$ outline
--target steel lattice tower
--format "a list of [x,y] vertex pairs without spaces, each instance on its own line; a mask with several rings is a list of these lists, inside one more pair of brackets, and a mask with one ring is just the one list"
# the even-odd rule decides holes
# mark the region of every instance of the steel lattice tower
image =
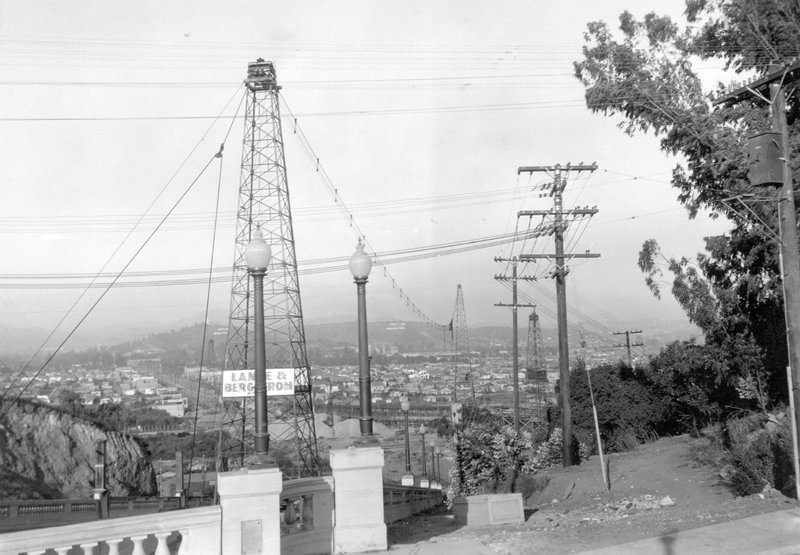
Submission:
[[547,377],[544,356],[541,329],[538,315],[534,309],[529,316],[528,332],[526,352],[526,377],[527,381],[536,383],[536,394],[537,400],[536,415],[539,422],[543,421],[544,409],[546,408],[547,386]]
[[[283,468],[286,475],[317,475],[319,471],[310,375],[303,320],[279,106],[279,88],[273,63],[260,59],[249,64],[246,81],[247,96],[238,204],[229,322],[224,364],[226,369],[245,369],[253,367],[254,302],[244,254],[256,225],[260,226],[265,240],[272,248],[272,257],[264,283],[264,309],[267,368],[294,368],[295,395],[269,397],[267,402],[271,451],[275,445],[291,447],[295,468]],[[242,461],[253,448],[253,401],[245,401],[225,402],[227,444],[220,449],[229,459]]]
[[528,381],[546,381],[546,376],[541,331],[538,315],[534,309],[529,316],[528,331],[526,354],[526,377]]
[[468,396],[474,404],[475,394],[472,372],[469,341],[469,332],[466,317],[462,286],[458,283],[454,315],[450,324],[454,357],[454,363],[453,402],[464,401]]

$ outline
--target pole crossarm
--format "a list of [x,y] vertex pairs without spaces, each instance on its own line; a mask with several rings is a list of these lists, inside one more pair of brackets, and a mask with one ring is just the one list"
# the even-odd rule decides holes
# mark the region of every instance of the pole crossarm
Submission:
[[598,213],[598,209],[595,207],[589,208],[588,206],[583,208],[578,208],[560,211],[554,210],[527,210],[518,212],[518,217],[530,216],[528,217],[537,216],[552,216],[556,215],[569,216],[575,216],[594,215]]
[[519,260],[523,262],[526,261],[533,261],[537,259],[551,259],[558,258],[562,259],[575,258],[598,258],[602,255],[598,253],[591,253],[587,252],[585,253],[553,254],[523,254],[519,255]]
[[598,167],[596,161],[590,165],[583,164],[583,163],[575,165],[568,163],[563,166],[559,164],[547,166],[522,166],[518,167],[517,173],[551,172],[570,171],[595,171]]
[[535,276],[516,276],[518,277],[503,275],[497,275],[497,273],[494,277],[495,280],[502,281],[510,281],[515,279],[525,281],[538,281],[538,278]]
[[785,85],[795,82],[800,79],[800,60],[772,72],[761,78],[712,101],[712,106],[716,106],[724,104],[730,105],[740,102],[746,98],[752,96],[769,96],[768,91],[770,85],[778,81]]

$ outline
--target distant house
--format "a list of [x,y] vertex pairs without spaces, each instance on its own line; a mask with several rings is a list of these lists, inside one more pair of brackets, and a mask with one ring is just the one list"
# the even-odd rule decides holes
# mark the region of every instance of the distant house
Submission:
[[157,404],[153,405],[153,408],[163,410],[173,417],[181,417],[184,415],[186,408],[186,399],[161,399]]
[[154,395],[158,386],[157,379],[153,376],[140,376],[133,379],[133,386],[136,391],[142,393],[146,395]]

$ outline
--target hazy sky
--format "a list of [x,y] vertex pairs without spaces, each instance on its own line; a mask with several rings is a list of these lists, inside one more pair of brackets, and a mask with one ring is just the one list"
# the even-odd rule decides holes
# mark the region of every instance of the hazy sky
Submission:
[[[598,172],[571,180],[564,207],[596,206],[599,212],[588,225],[574,227],[566,244],[571,250],[599,252],[602,258],[573,262],[567,283],[572,323],[602,334],[609,331],[597,322],[684,317],[672,298],[653,299],[635,263],[643,240],[657,238],[666,254],[691,256],[703,247],[702,237],[726,230],[726,223],[701,216],[691,222],[668,184],[675,161],[662,154],[654,137],[629,137],[616,127],[617,119],[594,115],[585,108],[582,85],[573,77],[572,61],[580,59],[586,22],[601,18],[613,24],[626,7],[639,16],[651,10],[679,16],[683,1],[328,1],[258,2],[158,1],[0,1],[0,170],[5,194],[0,206],[0,309],[3,334],[12,336],[21,327],[53,328],[72,305],[77,305],[53,341],[59,340],[96,300],[103,289],[81,290],[96,272],[117,273],[217,150],[232,123],[221,168],[213,162],[128,270],[142,273],[122,281],[150,286],[112,289],[86,321],[85,328],[110,330],[149,325],[165,327],[202,319],[206,296],[205,285],[175,285],[175,280],[203,280],[210,262],[218,174],[222,172],[219,228],[214,251],[215,282],[210,300],[213,321],[226,318],[230,287],[223,268],[231,266],[242,135],[241,120],[234,121],[248,62],[260,57],[274,61],[283,91],[284,137],[305,319],[308,323],[355,319],[355,289],[348,271],[327,271],[313,260],[350,257],[360,228],[378,254],[477,240],[514,232],[518,210],[549,209],[552,199],[538,197],[545,175],[517,176],[517,166],[598,162]],[[433,320],[444,323],[451,319],[458,283],[462,284],[469,324],[509,323],[509,310],[492,305],[510,301],[510,290],[492,278],[507,269],[492,258],[512,254],[511,244],[413,260],[374,268],[367,288],[370,320],[414,319],[397,287]],[[524,270],[543,279],[520,288],[538,303],[544,326],[550,326],[555,312],[554,285],[545,262]],[[526,252],[553,252],[551,236],[525,246]],[[352,227],[342,203],[354,217]]]

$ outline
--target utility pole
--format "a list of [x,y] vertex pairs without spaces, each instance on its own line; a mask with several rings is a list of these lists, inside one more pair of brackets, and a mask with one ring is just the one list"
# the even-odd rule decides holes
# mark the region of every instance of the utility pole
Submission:
[[[778,201],[779,258],[784,300],[784,308],[790,384],[789,397],[795,407],[800,407],[800,321],[800,253],[798,249],[798,242],[794,190],[790,156],[789,135],[786,114],[786,98],[784,85],[795,84],[800,78],[800,61],[781,67],[765,76],[729,94],[715,100],[712,104],[734,104],[753,96],[768,101],[771,106],[774,133],[779,136],[778,158],[769,162],[779,162],[782,171],[773,179],[767,179],[753,186],[776,185],[780,187]],[[800,427],[800,415],[793,409],[793,441],[796,493],[800,499],[800,471],[798,459],[798,442],[797,431]]]
[[552,275],[556,279],[560,390],[562,428],[563,438],[562,457],[564,466],[570,466],[574,464],[570,395],[569,380],[569,355],[567,325],[566,278],[568,271],[564,261],[568,258],[596,258],[601,255],[587,252],[583,254],[564,254],[564,234],[569,222],[564,216],[572,218],[597,214],[597,208],[578,208],[565,211],[563,207],[563,192],[566,186],[566,174],[570,172],[593,171],[597,170],[597,164],[586,165],[582,164],[572,165],[568,163],[565,167],[558,164],[554,166],[524,166],[518,168],[518,174],[523,173],[545,172],[553,175],[552,192],[554,206],[552,210],[519,211],[518,216],[534,216],[551,217],[555,248],[555,254],[523,254],[519,256],[519,261],[531,261],[542,258],[555,260],[556,268]]
[[626,335],[626,340],[625,345],[615,345],[618,347],[625,347],[627,352],[627,360],[629,368],[633,368],[631,348],[632,347],[645,345],[641,342],[635,343],[631,343],[631,334],[641,334],[643,330],[627,330],[620,332],[613,332],[612,335]]
[[512,274],[510,277],[506,275],[495,275],[494,279],[500,281],[511,281],[512,287],[512,304],[495,303],[495,306],[512,307],[512,373],[513,395],[513,423],[514,429],[518,434],[520,430],[520,416],[518,346],[518,307],[528,307],[535,308],[534,304],[518,304],[517,293],[517,284],[518,280],[532,281],[537,279],[533,276],[518,276],[517,271],[518,260],[515,258],[504,258],[496,257],[494,262],[511,262]]

